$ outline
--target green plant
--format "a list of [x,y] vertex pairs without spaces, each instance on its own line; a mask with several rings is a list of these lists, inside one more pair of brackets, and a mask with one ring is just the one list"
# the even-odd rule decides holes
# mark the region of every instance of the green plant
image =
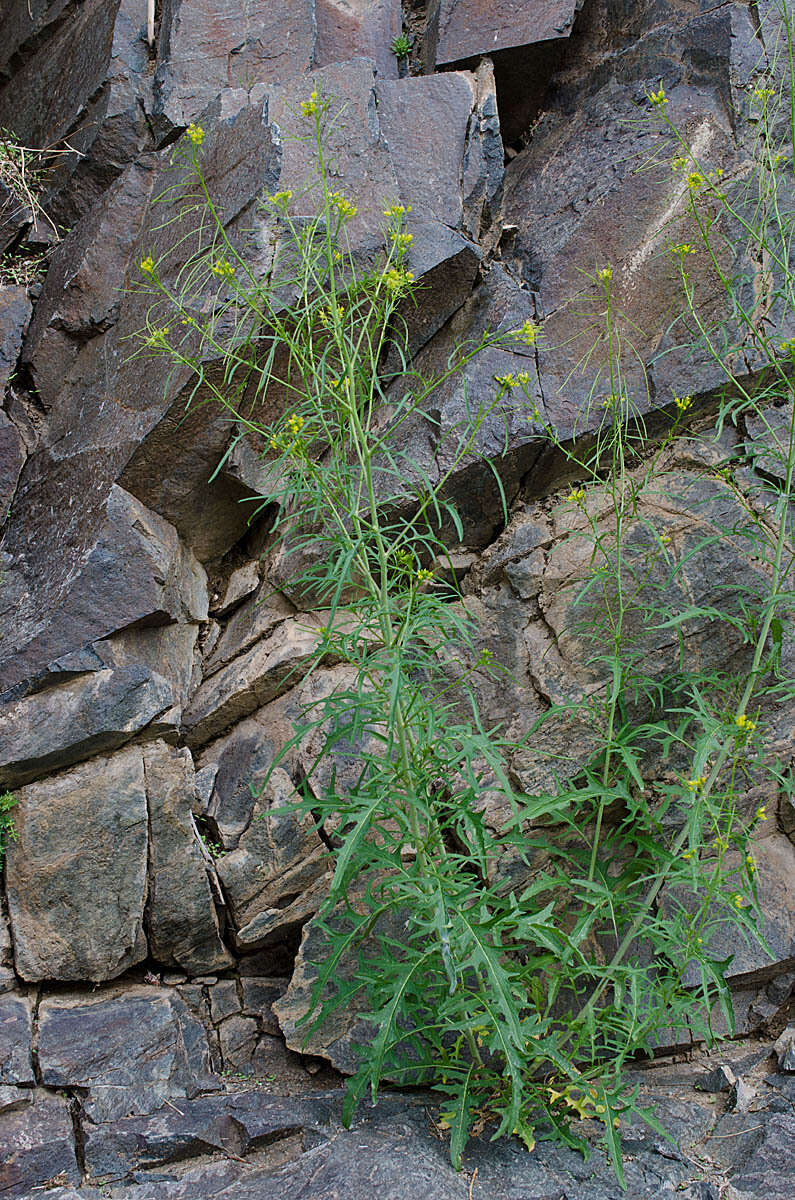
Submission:
[[402,33],[394,38],[391,44],[390,48],[393,54],[398,58],[403,58],[410,54],[413,46],[413,39],[407,34]]
[[17,801],[13,794],[6,790],[0,796],[0,870],[2,867],[6,850],[10,841],[16,841],[16,832],[11,812]]
[[[651,1048],[657,1030],[676,1024],[708,1039],[716,1000],[731,1023],[722,959],[710,951],[710,936],[727,922],[754,937],[756,925],[754,865],[747,838],[763,814],[744,813],[741,798],[749,776],[782,767],[765,761],[760,710],[794,693],[779,671],[782,623],[789,600],[786,501],[794,459],[791,431],[774,527],[723,475],[711,481],[736,499],[744,520],[701,537],[700,549],[727,537],[752,548],[748,587],[704,604],[673,603],[670,586],[683,580],[692,554],[676,557],[667,534],[646,516],[667,454],[685,433],[692,398],[675,399],[668,432],[654,444],[626,393],[609,266],[592,277],[600,333],[588,363],[601,361],[591,397],[603,405],[597,434],[563,443],[534,407],[525,372],[498,374],[493,395],[472,401],[457,428],[439,431],[432,398],[440,387],[486,349],[544,347],[534,322],[459,346],[442,373],[425,380],[410,365],[404,311],[417,289],[406,262],[411,241],[404,204],[388,204],[381,261],[362,273],[346,236],[356,203],[331,187],[324,151],[333,103],[316,89],[300,108],[318,159],[317,179],[299,199],[315,215],[300,218],[289,190],[267,197],[264,207],[278,247],[269,278],[258,277],[218,213],[201,168],[203,129],[189,127],[174,190],[199,223],[198,249],[182,267],[144,257],[140,267],[153,299],[144,346],[193,371],[197,394],[223,404],[243,430],[264,440],[283,548],[299,562],[293,581],[325,615],[312,669],[327,661],[345,665],[333,689],[304,710],[291,744],[319,744],[298,808],[333,826],[339,844],[330,895],[316,922],[322,944],[307,1035],[343,1006],[358,1010],[371,1032],[347,1091],[346,1120],[366,1088],[375,1095],[382,1080],[433,1086],[439,1094],[456,1166],[473,1127],[494,1123],[494,1136],[517,1133],[530,1148],[537,1134],[589,1149],[580,1121],[593,1121],[621,1179],[620,1122],[634,1113],[659,1128],[623,1078],[628,1057]],[[543,437],[577,476],[564,505],[586,566],[572,596],[571,636],[578,638],[589,685],[568,703],[553,705],[531,732],[535,746],[556,721],[576,721],[588,734],[589,754],[533,795],[516,791],[506,765],[517,748],[482,721],[474,691],[478,674],[494,670],[462,597],[440,575],[447,558],[445,531],[464,532],[448,488],[455,473],[475,456],[484,421],[525,402]],[[734,640],[748,678],[654,651],[660,636],[684,647],[697,621],[722,626]],[[447,469],[435,480],[409,451],[411,423],[424,423],[445,440]],[[287,410],[275,423],[260,420],[261,405],[276,393]],[[743,411],[733,375],[720,420]],[[484,801],[495,794],[511,816],[495,827]],[[341,765],[353,749],[357,765],[352,777]],[[221,359],[221,377],[205,364]],[[790,386],[783,368],[776,386]]]

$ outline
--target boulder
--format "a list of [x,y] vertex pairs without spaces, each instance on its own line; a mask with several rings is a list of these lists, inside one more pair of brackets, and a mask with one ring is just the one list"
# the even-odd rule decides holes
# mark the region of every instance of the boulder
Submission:
[[50,1188],[65,1184],[80,1185],[81,1176],[76,1157],[70,1103],[66,1098],[38,1090],[30,1094],[31,1102],[11,1111],[0,1112],[0,1193],[8,1200],[26,1200],[30,1197],[48,1194]]
[[521,0],[437,0],[431,9],[431,35],[436,43],[435,62],[438,67],[509,48],[525,46],[553,39],[566,38],[571,32],[575,15],[582,6],[582,0],[546,0],[542,3],[528,5]]
[[373,59],[379,78],[389,79],[398,76],[397,60],[391,49],[392,42],[401,34],[402,17],[400,0],[315,0],[315,17],[317,33],[312,65],[319,67],[361,56]]
[[141,750],[134,746],[20,789],[13,815],[17,836],[7,850],[6,882],[17,973],[27,980],[104,980],[113,978],[146,957],[147,949],[143,928],[147,862],[147,807]]
[[52,1088],[74,1087],[88,1090],[82,1106],[88,1118],[95,1123],[155,1112],[166,1102],[196,1095],[201,1091],[219,1087],[209,1072],[209,1051],[205,1030],[173,988],[131,986],[94,993],[61,993],[43,998],[39,1011],[39,1058],[42,1082]]
[[232,965],[232,959],[222,942],[206,864],[191,811],[194,794],[193,764],[188,750],[174,750],[163,742],[156,742],[142,750],[149,808],[150,850],[147,926],[151,954],[158,962],[181,968],[193,976],[225,969]]
[[22,286],[0,286],[0,398],[15,369],[23,337],[32,309],[26,288]]

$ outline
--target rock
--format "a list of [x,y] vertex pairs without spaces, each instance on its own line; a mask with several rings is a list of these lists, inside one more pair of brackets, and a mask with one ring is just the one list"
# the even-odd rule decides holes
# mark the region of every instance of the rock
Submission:
[[14,1109],[18,1109],[31,1102],[33,1098],[33,1094],[31,1088],[24,1088],[13,1086],[0,1086],[0,1113],[8,1112]]
[[205,1030],[173,988],[126,986],[94,994],[62,993],[44,998],[40,1005],[39,1059],[43,1084],[54,1088],[75,1087],[89,1090],[82,1105],[88,1118],[95,1123],[155,1112],[168,1100],[194,1096],[201,1090],[217,1089],[217,1083],[209,1073],[209,1051]]
[[258,589],[260,584],[259,572],[257,562],[249,561],[233,570],[226,581],[221,592],[211,606],[211,612],[216,615],[223,616]]
[[16,1111],[0,1112],[0,1193],[8,1200],[24,1200],[44,1194],[55,1195],[47,1189],[58,1184],[80,1184],[81,1177],[76,1158],[72,1121],[68,1100],[38,1090],[32,1094],[32,1102]]
[[13,958],[12,945],[6,914],[1,902],[0,904],[0,965],[7,965],[11,963]]
[[267,788],[255,806],[253,820],[241,837],[237,849],[219,858],[216,864],[236,929],[235,940],[239,950],[253,951],[278,940],[304,923],[321,902],[331,863],[327,849],[315,830],[311,816],[287,812],[269,816],[269,809],[283,809],[296,799],[291,780],[283,770],[277,768],[272,774]]
[[742,1077],[735,1079],[730,1089],[727,1104],[728,1109],[741,1113],[746,1113],[756,1097],[756,1092]]
[[222,733],[234,723],[277,697],[289,687],[298,683],[314,659],[319,641],[320,621],[316,615],[311,613],[280,622],[268,636],[256,643],[252,649],[219,670],[203,683],[190,702],[184,714],[185,736],[193,748]]
[[293,606],[266,581],[261,584],[257,593],[243,604],[229,619],[223,633],[207,659],[205,669],[205,676],[209,675],[249,648],[257,641],[267,636],[282,621],[296,612]]
[[5,994],[0,996],[0,1084],[34,1084],[34,1077],[31,1053],[32,1037],[32,1006],[30,1001],[19,995]]
[[[174,528],[122,489],[114,485],[100,511],[104,519],[96,533],[87,528],[88,544],[74,565],[75,575],[67,585],[61,561],[55,562],[47,550],[49,539],[37,547],[32,540],[6,576],[3,602],[7,613],[14,607],[14,621],[0,648],[0,686],[5,689],[27,680],[46,680],[48,668],[58,657],[137,622],[161,625],[173,620],[203,620],[207,614],[206,576],[199,563],[181,545]],[[76,514],[78,539],[84,515]],[[69,559],[71,551],[64,547],[64,556]]]
[[166,0],[162,11],[158,56],[161,64],[156,72],[154,116],[157,127],[164,133],[172,126],[184,127],[207,107],[225,87],[250,89],[258,83],[288,79],[308,71],[313,62],[316,32],[313,0],[281,0],[277,6],[265,0],[258,0],[242,14],[234,4],[196,7],[183,0]]
[[20,789],[14,815],[17,838],[8,848],[6,866],[7,892],[17,971],[25,980],[104,980],[116,977],[147,956],[143,925],[147,861],[147,809],[141,749],[132,747]]
[[754,461],[755,470],[779,480],[785,479],[789,445],[789,429],[792,415],[787,408],[771,408],[750,412],[746,421],[746,450]]
[[774,1051],[777,1057],[779,1070],[788,1073],[795,1073],[795,1024],[790,1024],[777,1039],[774,1046]]
[[93,754],[112,751],[127,741],[172,706],[175,697],[168,680],[141,667],[132,666],[80,675],[57,687],[38,692],[0,709],[0,761],[7,765],[0,768],[0,786],[12,788],[44,775],[50,770],[67,766]]
[[159,715],[154,733],[178,730],[181,725],[182,711],[192,685],[197,662],[199,625],[193,622],[178,621],[167,625],[134,628],[120,632],[93,644],[92,649],[99,657],[101,664],[118,668],[129,669],[134,665],[166,680],[173,698],[172,707]]
[[237,982],[233,979],[218,981],[210,990],[210,1012],[213,1023],[217,1024],[234,1014],[241,1011],[241,1003],[238,993]]
[[8,418],[4,412],[0,411],[0,522],[4,521],[17,487],[18,482],[26,457],[26,448],[24,439],[14,422]]
[[730,1092],[738,1080],[729,1065],[719,1065],[696,1080],[694,1086],[697,1090],[711,1093]]
[[25,286],[5,286],[0,288],[0,398],[15,368],[24,333],[31,313],[32,307]]
[[763,1196],[768,1200],[788,1200],[791,1195],[792,1169],[792,1147],[795,1136],[795,1117],[790,1113],[762,1114],[756,1112],[743,1116],[730,1114],[720,1119],[707,1143],[707,1153],[726,1169],[731,1183],[741,1198]]
[[397,76],[397,60],[391,49],[391,44],[401,32],[402,17],[400,0],[315,0],[315,13],[317,36],[312,65],[318,67],[362,56],[374,61],[379,78],[389,79]]
[[436,44],[435,60],[437,67],[501,50],[566,37],[570,34],[576,12],[581,6],[583,0],[556,0],[538,5],[526,5],[520,0],[499,0],[495,3],[488,0],[435,0],[433,33]]
[[111,1183],[131,1179],[133,1171],[151,1172],[191,1157],[222,1154],[239,1161],[252,1152],[274,1141],[304,1129],[323,1130],[328,1120],[328,1106],[321,1101],[308,1101],[268,1096],[257,1090],[181,1101],[177,1108],[168,1106],[148,1116],[131,1116],[107,1125],[89,1126],[86,1131],[85,1160],[89,1179]]
[[52,147],[67,135],[84,106],[103,83],[110,58],[114,24],[119,0],[84,0],[70,19],[53,25],[51,34],[42,38],[0,89],[0,103],[4,126],[12,130],[23,144],[30,147]]
[[147,906],[147,927],[152,957],[166,965],[179,967],[193,975],[224,969],[232,965],[231,957],[221,941],[218,921],[205,863],[191,812],[194,790],[192,761],[188,750],[174,750],[161,741],[142,750],[149,808],[150,840],[149,891]]

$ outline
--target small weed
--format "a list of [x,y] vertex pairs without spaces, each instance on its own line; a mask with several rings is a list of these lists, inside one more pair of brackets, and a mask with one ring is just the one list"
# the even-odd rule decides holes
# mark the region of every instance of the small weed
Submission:
[[2,868],[6,850],[11,841],[16,841],[16,831],[10,810],[16,805],[17,801],[12,793],[5,791],[0,796],[0,868]]
[[403,58],[409,55],[413,46],[413,40],[409,35],[401,34],[394,38],[391,44],[391,51],[398,59]]

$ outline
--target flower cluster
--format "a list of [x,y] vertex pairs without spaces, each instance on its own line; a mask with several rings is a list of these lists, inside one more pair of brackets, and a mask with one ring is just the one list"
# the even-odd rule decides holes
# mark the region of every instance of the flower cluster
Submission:
[[575,488],[572,488],[566,498],[567,502],[573,503],[579,505],[584,501],[585,495],[585,491],[583,487],[579,487]]
[[686,781],[687,788],[692,792],[700,791],[704,786],[706,782],[706,778],[703,774]]
[[398,293],[408,288],[414,279],[413,273],[405,269],[392,267],[387,270],[383,276],[384,283],[387,289],[393,293]]
[[681,261],[687,256],[697,253],[695,247],[689,243],[681,243],[677,244],[673,244],[668,248],[672,254],[679,257]]
[[512,373],[508,373],[504,375],[495,375],[494,380],[501,388],[508,389],[512,389],[524,386],[529,383],[529,375],[527,371],[522,371],[517,374]]
[[537,324],[528,318],[520,327],[512,332],[511,336],[522,342],[528,346],[534,346],[537,340],[539,329]]
[[651,92],[647,94],[647,98],[653,106],[661,110],[669,103],[669,100],[661,84],[658,92]]
[[293,194],[290,189],[285,189],[269,195],[268,199],[274,206],[286,209],[287,205],[291,199]]
[[343,194],[338,191],[334,191],[329,194],[329,199],[330,203],[337,211],[342,221],[348,220],[354,217],[358,211],[356,205],[346,198]]
[[751,734],[756,728],[756,723],[748,718],[746,714],[742,714],[735,718],[735,726],[740,734]]
[[405,215],[411,211],[411,205],[403,205],[402,203],[396,202],[391,205],[388,209],[383,210],[383,215],[388,218],[395,220],[399,220]]
[[204,131],[202,127],[193,123],[190,123],[187,128],[187,134],[191,142],[195,146],[200,146],[204,139]]
[[415,574],[415,579],[417,584],[420,585],[425,582],[430,581],[433,577],[433,571],[428,569],[423,568],[418,570]]
[[692,407],[693,403],[692,396],[689,395],[682,397],[674,395],[674,404],[679,411],[683,413]]
[[323,105],[319,91],[316,87],[311,94],[309,99],[300,103],[302,117],[308,117],[315,115],[323,109]]
[[213,274],[220,278],[231,279],[235,276],[235,269],[229,261],[225,258],[218,258],[211,268]]
[[158,348],[167,349],[168,345],[167,338],[170,331],[170,326],[166,326],[158,328],[153,328],[150,332],[146,339],[146,345],[151,348]]
[[613,271],[611,266],[607,266],[597,270],[597,279],[601,282],[605,284],[609,283],[612,278]]
[[410,232],[395,230],[389,231],[389,237],[398,250],[407,250],[413,241],[413,236]]
[[146,274],[153,274],[155,270],[155,262],[151,256],[148,256],[140,262],[140,270]]
[[764,87],[756,84],[751,90],[751,99],[757,103],[763,105],[769,100],[773,98],[776,94],[775,89],[771,87]]

